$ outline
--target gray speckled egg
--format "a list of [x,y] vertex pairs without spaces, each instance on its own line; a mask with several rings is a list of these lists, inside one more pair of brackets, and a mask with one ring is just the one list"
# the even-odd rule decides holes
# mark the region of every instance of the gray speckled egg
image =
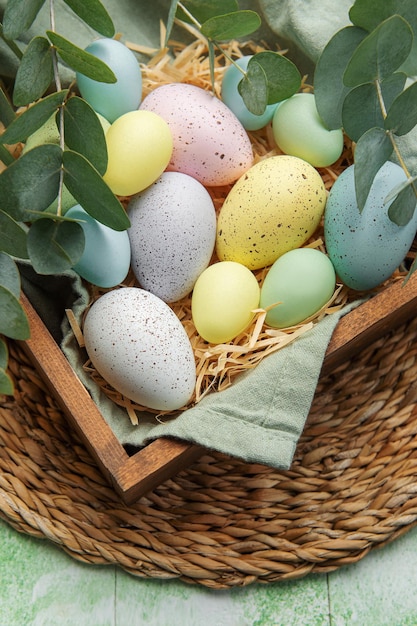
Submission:
[[359,211],[356,200],[354,177],[354,165],[347,168],[336,180],[330,191],[326,206],[324,218],[324,232],[326,249],[340,279],[349,287],[359,291],[372,289],[388,279],[404,259],[413,241],[417,228],[417,211],[407,226],[399,227],[388,218],[389,204],[385,204],[385,200],[389,193],[406,178],[403,169],[393,162],[386,162],[376,175],[363,211]]
[[248,135],[239,120],[223,102],[209,92],[196,86],[182,83],[172,83],[160,86],[147,95],[140,106],[140,109],[152,111],[164,119],[171,131],[173,139],[173,151],[167,170],[182,172],[194,177],[206,186],[218,186],[233,183],[253,164],[253,151]]
[[174,302],[188,295],[192,290],[196,280],[209,263],[214,249],[216,233],[216,213],[211,197],[206,189],[195,179],[185,174],[174,172],[166,172],[152,185],[132,198],[128,206],[128,212],[131,223],[128,233],[131,245],[131,265],[141,287],[153,293],[166,302]]
[[86,350],[94,366],[104,379],[124,396],[148,408],[172,411],[183,407],[190,399],[194,390],[196,378],[196,369],[194,356],[190,342],[186,333],[178,318],[167,304],[152,294],[139,288],[132,287],[116,289],[106,293],[94,303],[87,313],[83,330]]

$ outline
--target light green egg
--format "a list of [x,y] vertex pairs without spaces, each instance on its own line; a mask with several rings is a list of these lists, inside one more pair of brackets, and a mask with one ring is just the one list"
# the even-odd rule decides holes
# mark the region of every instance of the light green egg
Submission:
[[336,162],[341,155],[343,150],[344,141],[342,129],[328,130],[319,116],[316,106],[314,94],[309,93],[298,93],[281,103],[274,113],[272,124],[274,139],[280,149],[286,154],[295,156],[305,160],[315,167],[326,167]]
[[267,325],[277,328],[285,328],[299,324],[320,310],[330,299],[333,295],[336,283],[335,271],[329,258],[319,250],[310,248],[299,248],[286,253],[275,262],[270,269],[261,288],[260,307],[266,309],[272,305],[276,305],[268,311],[265,321]]

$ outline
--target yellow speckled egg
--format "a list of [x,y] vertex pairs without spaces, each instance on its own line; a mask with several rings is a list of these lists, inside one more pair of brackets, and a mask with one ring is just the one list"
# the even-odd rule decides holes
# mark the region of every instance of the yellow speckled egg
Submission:
[[297,157],[285,155],[279,155],[262,160],[247,171],[236,183],[229,193],[220,211],[217,224],[216,251],[220,261],[233,261],[241,263],[251,270],[259,269],[273,264],[277,258],[288,251],[302,246],[317,229],[324,211],[327,195],[322,178],[316,169],[305,161]]
[[254,316],[254,310],[258,308],[260,296],[260,288],[254,274],[243,265],[233,262],[219,262],[210,266],[201,273],[195,284],[192,297],[192,316],[194,324],[201,337],[210,343],[218,344],[231,341],[248,327]]
[[126,113],[115,120],[108,130],[106,136],[108,155],[108,166],[104,176],[104,180],[116,195],[128,196],[138,193],[156,181],[168,165],[172,152],[173,146],[172,135],[168,125],[160,116],[153,112],[136,110]]

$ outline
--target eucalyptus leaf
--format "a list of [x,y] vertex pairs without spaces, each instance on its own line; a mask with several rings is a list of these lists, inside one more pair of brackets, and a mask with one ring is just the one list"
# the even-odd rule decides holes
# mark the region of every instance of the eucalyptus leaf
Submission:
[[12,380],[8,374],[5,370],[5,368],[0,368],[0,394],[7,395],[13,395],[14,393],[14,386]]
[[409,223],[409,222],[413,216],[416,206],[416,202],[417,202],[415,190],[412,184],[410,184],[399,192],[397,196],[390,205],[388,211],[388,218],[399,226],[404,226]]
[[405,62],[411,50],[413,42],[413,35],[410,25],[401,17],[395,14],[379,24],[358,46],[351,58],[346,68],[343,79],[346,86],[353,87],[377,80],[381,81],[394,72]]
[[71,221],[57,221],[50,219],[42,219],[33,223],[29,229],[27,241],[28,249],[33,267],[38,274],[48,275],[61,273],[73,267],[81,257],[84,250],[85,242],[85,237],[83,229],[78,223]]
[[268,90],[268,95],[267,104],[274,104],[290,97],[300,89],[302,78],[298,69],[292,61],[281,54],[271,51],[266,51],[255,54],[249,61],[247,70],[250,71],[251,66],[256,63],[261,66],[265,74]]
[[384,200],[384,204],[388,204],[392,202],[398,195],[402,190],[411,185],[417,181],[417,176],[407,176],[407,178],[400,183],[395,186],[387,195]]
[[6,213],[0,209],[0,250],[20,259],[27,259],[28,255],[26,243],[27,229],[20,223],[16,221]]
[[65,99],[69,90],[63,90],[51,94],[40,100],[17,117],[7,129],[0,138],[2,143],[11,144],[19,142],[25,142],[30,135],[43,126],[58,109]]
[[16,114],[10,102],[3,89],[0,87],[0,120],[6,128],[8,126],[10,125],[16,117]]
[[66,150],[63,155],[64,173],[64,182],[69,191],[77,201],[84,209],[88,213],[98,221],[117,231],[123,231],[130,227],[130,221],[122,205],[107,185],[99,174],[87,160],[81,155],[70,150]]
[[105,7],[103,5],[99,0],[63,0],[83,21],[103,36],[111,38],[115,34],[115,30],[113,22]]
[[248,65],[245,77],[238,83],[238,90],[248,110],[255,115],[262,115],[265,111],[268,101],[268,89],[267,78],[262,66],[255,61],[255,62]]
[[103,128],[96,113],[86,101],[76,96],[69,99],[64,109],[64,129],[65,141],[68,148],[83,155],[98,171],[102,176],[107,168],[107,146],[104,133]]
[[398,8],[399,0],[384,0],[382,3],[381,0],[356,0],[349,11],[349,17],[352,23],[369,31],[373,30],[383,21],[394,14],[399,13]]
[[53,80],[53,65],[50,42],[44,37],[37,36],[30,41],[24,53],[17,72],[14,86],[13,97],[13,102],[15,106],[23,106],[31,103],[41,98],[50,85]]
[[[239,3],[235,0],[185,0],[182,3],[192,16],[201,24],[213,17],[229,13],[235,12],[239,10]],[[175,15],[184,22],[192,23],[192,22],[188,15],[179,6]],[[171,3],[178,5],[178,2]]]
[[3,20],[3,31],[5,38],[11,40],[18,39],[24,32],[28,30],[34,21],[39,11],[45,3],[45,0],[8,0],[4,11]]
[[356,197],[359,210],[362,211],[364,207],[370,191],[374,178],[379,170],[392,154],[393,147],[387,132],[381,128],[371,128],[360,138],[356,146],[355,153],[355,159],[354,174]]
[[113,83],[117,82],[117,78],[113,72],[102,60],[80,48],[62,36],[52,31],[47,31],[47,35],[59,55],[64,62],[75,71],[80,73],[90,78],[99,82],[109,83]]
[[28,319],[20,302],[18,297],[10,291],[2,283],[2,279],[0,279],[0,334],[4,335],[10,338],[20,340],[27,340],[30,336],[30,331]]
[[359,44],[367,34],[363,29],[352,26],[347,26],[339,31],[332,37],[324,48],[319,58],[315,69],[314,80],[314,90],[317,109],[322,120],[329,130],[339,129],[343,126],[342,117],[342,111],[344,100],[350,89],[343,82],[343,75],[350,59]]
[[3,164],[7,166],[12,164],[15,160],[15,159],[11,152],[9,152],[5,146],[0,143],[0,161],[4,163]]
[[219,41],[226,41],[232,39],[239,39],[255,32],[261,25],[261,20],[259,16],[255,11],[247,10],[241,10],[213,17],[204,22],[201,26],[200,30],[203,36],[209,39]]
[[7,345],[4,340],[0,338],[0,369],[1,367],[4,371],[5,370],[8,362],[8,350]]
[[0,205],[2,209],[17,221],[27,221],[30,217],[30,211],[43,211],[52,203],[58,194],[60,173],[62,161],[62,152],[58,145],[52,144],[46,144],[36,147],[24,154],[0,174]]
[[395,134],[400,136],[406,134],[412,130],[417,123],[417,82],[415,82],[406,89],[393,101],[385,119],[384,126],[387,130],[391,130]]
[[7,254],[0,252],[0,284],[18,299],[20,296],[21,284],[19,270],[14,260]]
[[164,43],[165,47],[167,47],[175,21],[178,5],[179,0],[171,0],[167,19],[165,39]]
[[342,109],[342,124],[345,131],[349,138],[356,142],[367,131],[375,127],[384,127],[384,118],[378,100],[378,95],[374,83],[365,83],[349,91],[345,98]]

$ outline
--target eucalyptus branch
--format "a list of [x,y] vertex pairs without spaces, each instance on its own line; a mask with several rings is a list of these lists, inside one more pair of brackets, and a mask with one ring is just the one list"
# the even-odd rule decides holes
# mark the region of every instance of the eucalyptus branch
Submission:
[[[62,90],[62,86],[59,71],[57,54],[54,46],[52,46],[51,50],[55,85],[58,92]],[[63,186],[64,172],[63,167],[60,168],[59,185],[57,201],[57,215],[61,217],[62,211],[62,202]],[[64,105],[61,105],[59,111],[59,125],[60,147],[63,152],[65,145],[64,128]],[[49,8],[51,31],[56,33],[55,18],[55,11],[54,0],[50,0]]]
[[[387,134],[389,138],[395,154],[400,165],[409,181],[414,193],[417,198],[417,188],[415,184],[414,179],[410,172],[407,166],[401,153],[395,138],[395,134],[389,130]],[[378,101],[383,119],[385,120],[387,116],[387,112],[380,81],[377,78],[374,82],[376,89]]]

